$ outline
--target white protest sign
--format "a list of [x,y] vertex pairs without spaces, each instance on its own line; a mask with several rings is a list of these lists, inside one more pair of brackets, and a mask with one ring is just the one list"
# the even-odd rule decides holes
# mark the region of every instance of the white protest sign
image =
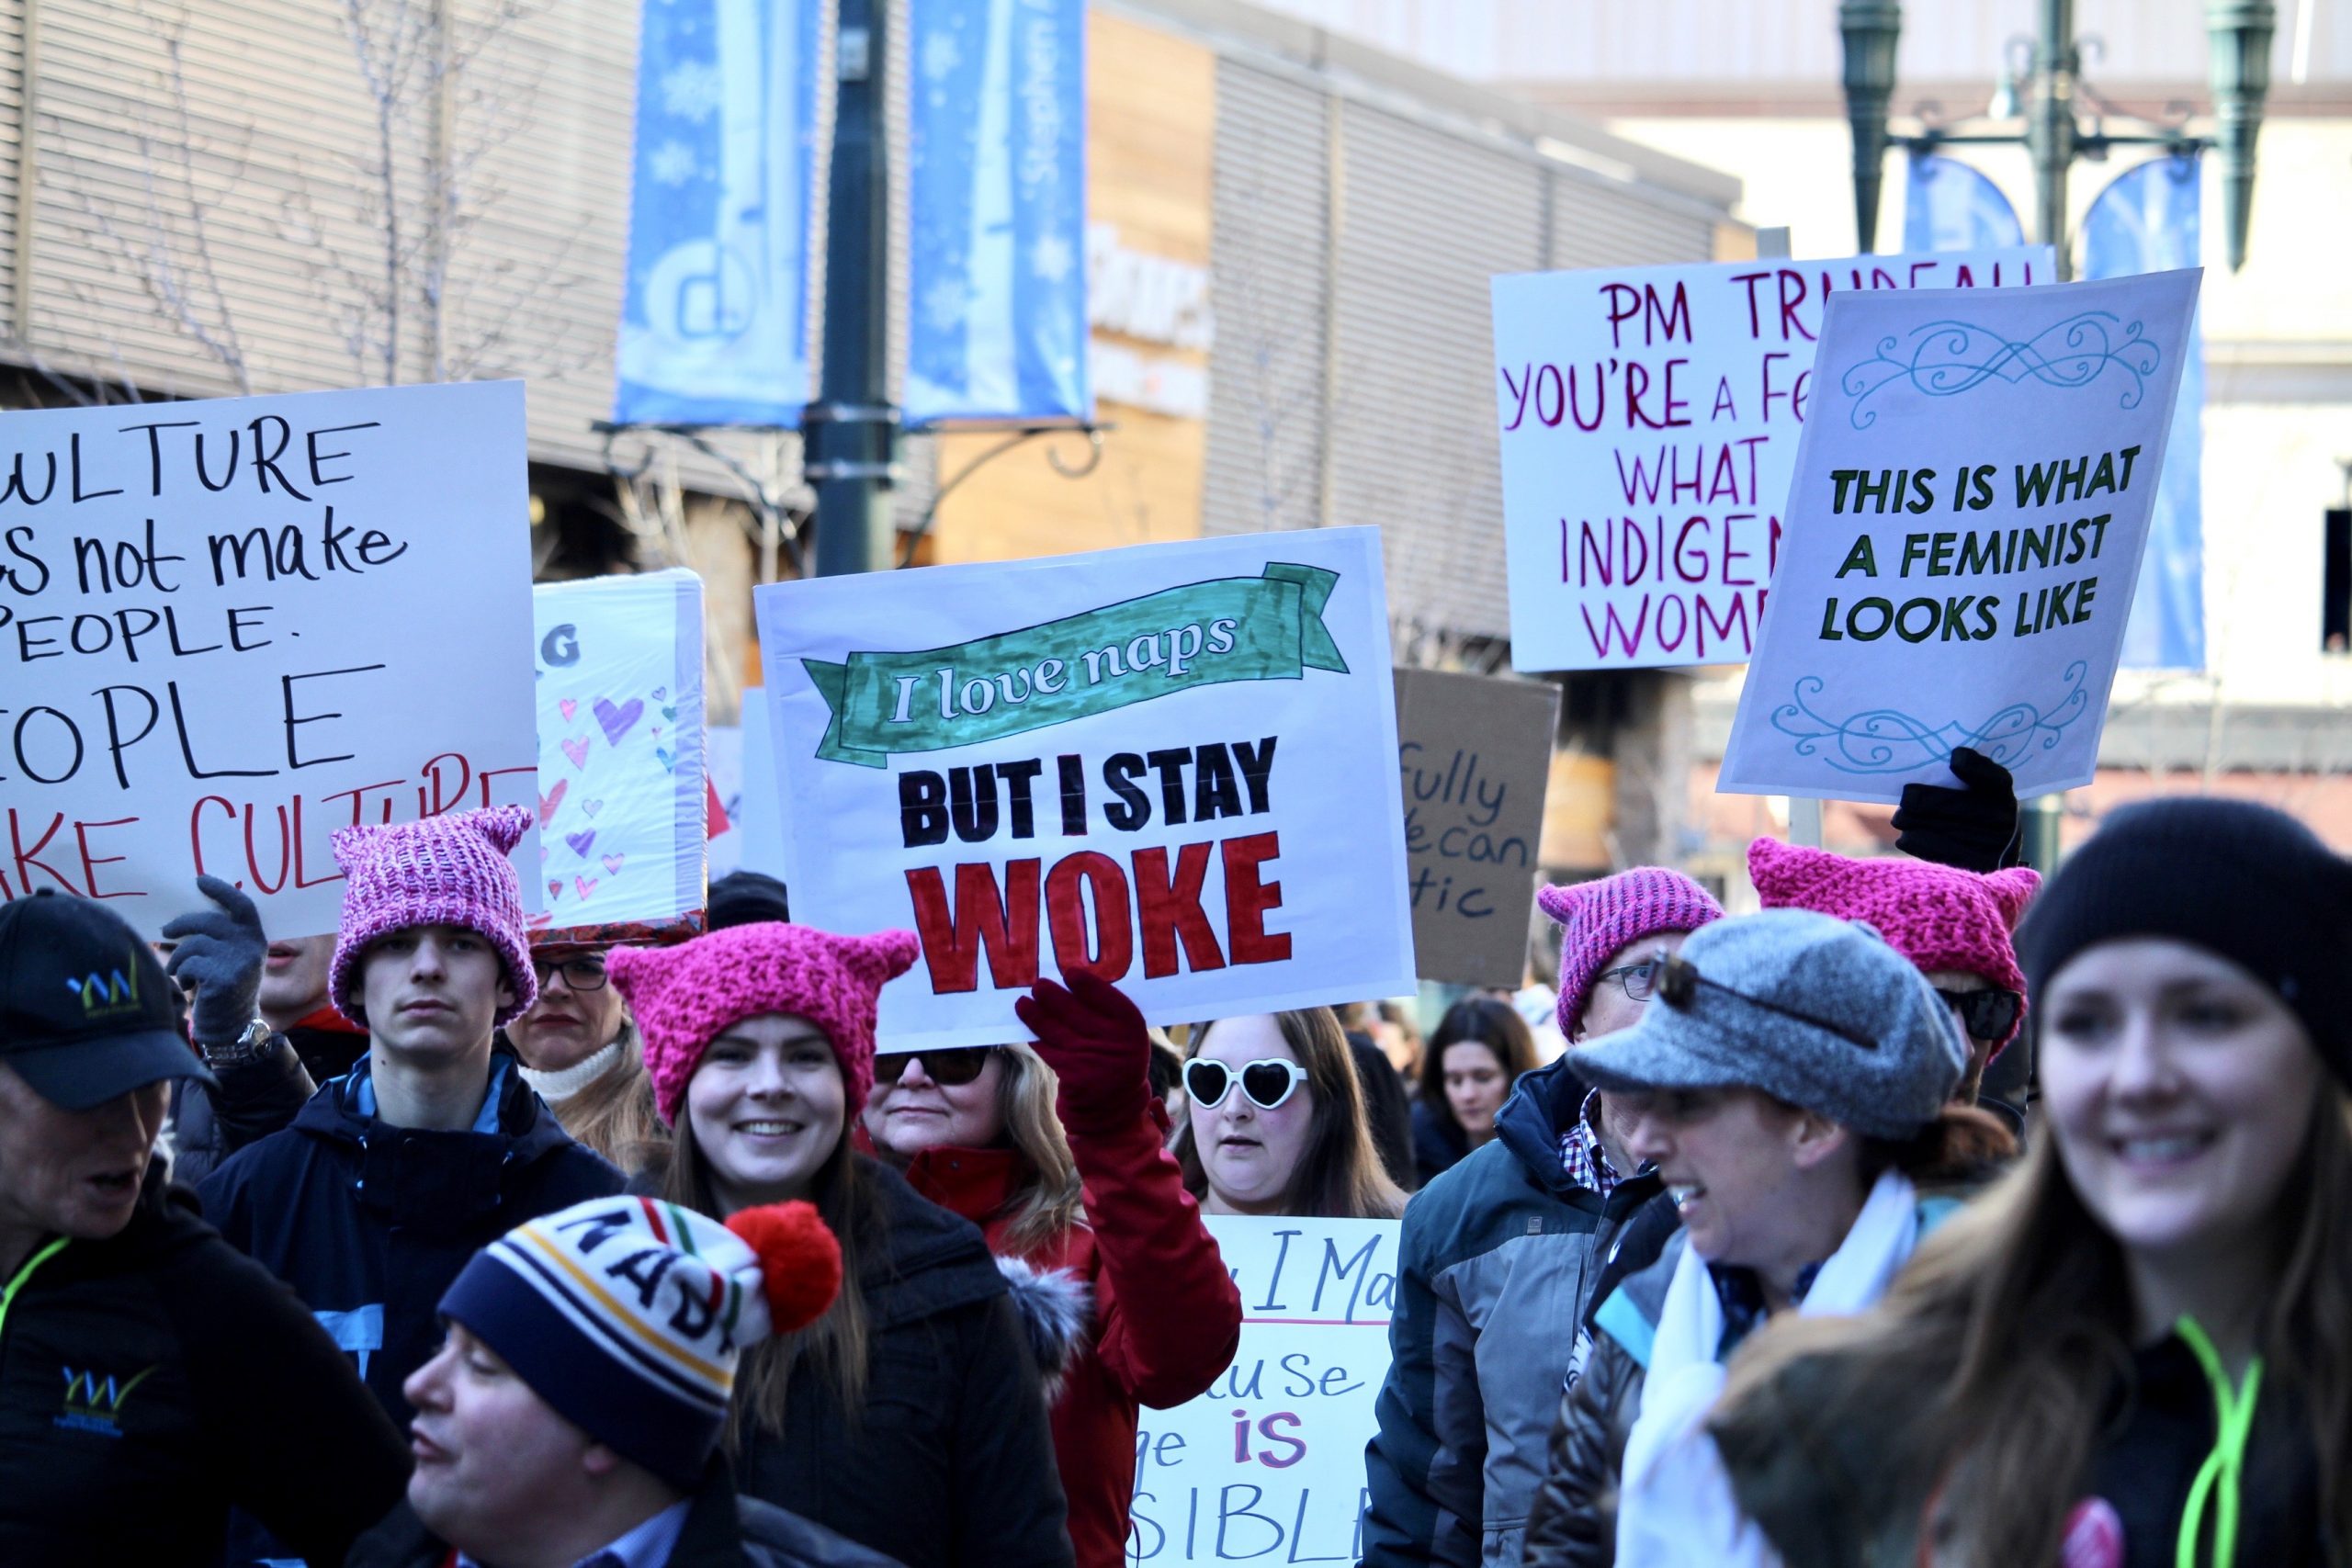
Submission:
[[703,736],[703,598],[701,579],[689,570],[672,570],[547,584],[535,589],[541,891],[547,903],[537,924],[567,928],[663,919],[704,907],[706,777]]
[[783,878],[786,872],[783,816],[777,792],[779,776],[773,740],[770,709],[763,688],[752,687],[742,691],[740,743],[741,762],[740,812],[734,818],[739,843],[736,868]]
[[1252,1561],[1284,1563],[1353,1562],[1361,1557],[1366,1445],[1376,1430],[1375,1402],[1390,1366],[1389,1336],[1400,1221],[1204,1216],[1243,1299],[1244,1322],[1234,1363],[1204,1395],[1172,1410],[1145,1410],[1137,1434],[1136,1475],[1127,1560],[1170,1565]]
[[2191,269],[2087,284],[1958,297],[1852,296],[1833,299],[1824,325],[1814,410],[1801,444],[1782,562],[1725,753],[1718,790],[1896,802],[1906,782],[1947,782],[1950,752],[1970,745],[2010,769],[2021,797],[2089,784],[2159,479],[2200,274]]
[[1981,288],[2049,282],[2055,275],[2047,246],[1939,255],[1869,256],[1836,261],[1765,260],[1710,265],[1499,276],[1491,280],[1513,665],[1521,671],[1739,662],[1749,657],[1783,530],[1782,508],[1807,408],[1823,302],[1849,292]]
[[922,962],[881,994],[879,1030],[884,1051],[1022,1038],[1012,1005],[1039,975],[1084,967],[1121,985],[1153,1021],[1172,1022],[1400,993],[1414,987],[1386,612],[1377,531],[1344,528],[1136,547],[1081,556],[784,582],[754,591],[782,801],[786,874],[797,919],[841,932],[910,928],[922,938]]
[[[174,915],[211,908],[194,886],[199,871],[224,877],[255,898],[273,938],[333,931],[343,889],[329,838],[336,828],[534,799],[530,557],[523,384],[503,381],[0,414],[0,897],[49,888],[101,900],[151,936]],[[536,866],[535,837],[526,837],[516,863]]]

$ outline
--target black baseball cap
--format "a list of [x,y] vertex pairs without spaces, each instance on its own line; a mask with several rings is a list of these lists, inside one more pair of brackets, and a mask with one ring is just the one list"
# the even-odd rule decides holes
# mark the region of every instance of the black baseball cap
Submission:
[[0,1056],[45,1100],[65,1111],[82,1111],[164,1078],[193,1078],[209,1085],[215,1081],[179,1031],[172,982],[148,945],[126,921],[98,903],[46,890],[0,905]]

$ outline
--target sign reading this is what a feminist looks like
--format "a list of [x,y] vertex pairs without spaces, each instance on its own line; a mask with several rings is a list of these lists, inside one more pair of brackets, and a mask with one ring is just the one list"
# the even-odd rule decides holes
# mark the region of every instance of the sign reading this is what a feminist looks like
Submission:
[[1012,1004],[1039,976],[1087,969],[1121,985],[1157,1022],[1392,995],[1414,986],[1385,604],[1376,530],[1350,528],[1130,547],[1099,554],[782,583],[755,591],[779,794],[786,803],[784,859],[797,917],[835,931],[916,931],[922,961],[882,993],[882,1049],[993,1043],[1019,1035]]
[[2020,796],[2089,784],[2156,493],[2201,274],[2188,270],[2041,289],[1928,296],[1850,296],[1833,300],[1824,322],[1813,409],[1800,448],[1781,568],[1725,754],[1719,790],[1896,802],[1906,782],[1949,782],[1945,760],[1961,745],[1985,752],[2012,772]]
[[[51,890],[98,899],[151,935],[175,915],[209,907],[195,887],[199,872],[222,876],[255,898],[273,938],[333,931],[344,885],[329,842],[335,829],[537,799],[524,386],[506,381],[21,412],[0,415],[0,897]],[[526,868],[537,862],[533,838],[514,852]]]

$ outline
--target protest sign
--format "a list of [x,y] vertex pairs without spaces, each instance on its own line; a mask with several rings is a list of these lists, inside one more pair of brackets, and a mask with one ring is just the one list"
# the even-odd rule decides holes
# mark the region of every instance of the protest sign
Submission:
[[1201,1397],[1170,1410],[1145,1410],[1139,1428],[1128,1561],[1170,1565],[1250,1561],[1288,1563],[1357,1562],[1362,1552],[1365,1446],[1376,1429],[1375,1401],[1390,1365],[1389,1333],[1400,1222],[1215,1215],[1204,1218],[1242,1296],[1244,1323],[1233,1364]]
[[2054,273],[2048,246],[1980,253],[1821,261],[1783,260],[1501,276],[1491,282],[1513,665],[1521,671],[1742,662],[1749,657],[1783,532],[1782,508],[1812,388],[1815,344],[1825,301],[1853,291],[1973,288],[2051,282]]
[[782,814],[769,709],[763,688],[745,688],[741,698],[740,814],[736,820],[737,868],[779,877],[785,873]]
[[1386,614],[1377,531],[1349,527],[1138,547],[1080,556],[786,582],[755,590],[783,820],[786,874],[797,916],[831,931],[914,930],[922,939],[922,962],[881,994],[880,1035],[884,1051],[1021,1038],[1012,1005],[1038,976],[1085,968],[1120,984],[1154,1021],[1173,1022],[1394,994],[1414,987]]
[[[102,900],[151,936],[174,915],[210,907],[194,887],[200,871],[222,876],[254,897],[274,938],[334,931],[343,886],[329,841],[334,829],[536,799],[527,495],[523,384],[506,381],[0,414],[0,897],[51,889]],[[537,864],[535,834],[515,851],[519,866]],[[524,875],[527,907],[537,908],[536,877]]]
[[1969,745],[2010,769],[2021,797],[2090,783],[2159,478],[2200,276],[2191,269],[2089,284],[1966,296],[1849,296],[1832,300],[1823,329],[1814,409],[1800,446],[1782,561],[1724,761],[1718,790],[1895,802],[1908,781],[1949,783],[1949,753]]
[[560,928],[657,920],[703,908],[706,866],[702,583],[694,571],[676,570],[549,584],[536,589],[539,860],[545,911],[536,922]]
[[1557,685],[1419,670],[1396,671],[1396,705],[1410,897],[1419,973],[1423,979],[1516,989],[1525,978],[1528,924],[1560,693]]

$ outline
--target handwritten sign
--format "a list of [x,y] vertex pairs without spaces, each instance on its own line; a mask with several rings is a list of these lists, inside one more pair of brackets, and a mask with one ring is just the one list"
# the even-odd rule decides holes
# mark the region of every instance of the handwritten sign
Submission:
[[1702,265],[1503,276],[1491,280],[1513,662],[1521,671],[1739,662],[1749,657],[1783,536],[1783,503],[1810,396],[1824,302],[1849,292],[1984,288],[2051,281],[2053,270],[2047,246],[1929,256],[1868,256],[1836,262],[1758,261]]
[[[336,828],[534,799],[530,577],[523,387],[511,381],[0,414],[0,897],[48,889],[103,900],[146,933],[205,903],[194,886],[200,871],[228,878],[255,898],[273,937],[334,931],[343,886],[328,840]],[[537,864],[535,840],[526,839],[517,863]]]
[[541,890],[547,902],[537,923],[565,927],[657,920],[702,908],[706,869],[702,582],[694,571],[676,570],[550,584],[535,589]]
[[1946,758],[1966,744],[2009,768],[2023,796],[2089,784],[2159,479],[2201,274],[2191,270],[1973,297],[1853,296],[1832,300],[1823,329],[1815,411],[1800,446],[1785,555],[1726,750],[1719,790],[1895,802],[1907,781],[1947,781]]
[[1396,671],[1397,722],[1416,954],[1421,978],[1483,987],[1517,988],[1525,977],[1527,930],[1559,701],[1557,685],[1419,670]]
[[1141,547],[1082,556],[787,582],[755,590],[783,819],[785,874],[797,916],[831,931],[913,930],[922,937],[922,963],[882,992],[879,1027],[884,1051],[1020,1038],[1012,1003],[1040,974],[1088,969],[1121,983],[1153,1020],[1170,1022],[1396,993],[1413,982],[1386,612],[1376,530],[1332,529]]
[[1134,1563],[1353,1562],[1361,1556],[1365,1447],[1376,1429],[1375,1401],[1390,1364],[1388,1333],[1400,1221],[1206,1216],[1242,1298],[1246,1315],[1235,1360],[1204,1395],[1170,1411],[1145,1410],[1139,1429],[1128,1560]]

